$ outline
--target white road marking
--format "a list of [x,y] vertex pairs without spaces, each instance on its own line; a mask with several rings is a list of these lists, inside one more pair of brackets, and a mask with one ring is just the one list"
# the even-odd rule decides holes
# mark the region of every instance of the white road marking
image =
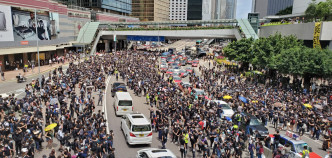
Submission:
[[109,133],[109,126],[108,122],[107,118],[108,120],[107,113],[107,108],[106,104],[107,92],[109,81],[110,83],[111,76],[109,76],[106,81],[104,96],[103,108],[102,109],[104,113],[107,124],[106,129],[107,129],[106,133],[107,132],[108,135]]

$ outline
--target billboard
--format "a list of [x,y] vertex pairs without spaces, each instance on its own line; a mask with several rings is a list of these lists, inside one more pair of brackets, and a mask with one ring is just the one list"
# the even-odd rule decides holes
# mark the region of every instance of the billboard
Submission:
[[36,12],[36,18],[35,15],[35,10],[33,9],[29,9],[16,7],[12,7],[12,21],[14,36],[14,40],[17,41],[34,41],[38,39],[39,40],[50,40],[55,39],[57,38],[59,33],[60,33],[59,22],[59,14],[46,11],[38,10]]
[[127,40],[130,41],[158,41],[163,42],[165,41],[165,37],[163,36],[141,36],[127,35]]
[[11,9],[11,7],[10,6],[6,6],[0,5],[0,42],[5,41],[14,41],[12,22]]

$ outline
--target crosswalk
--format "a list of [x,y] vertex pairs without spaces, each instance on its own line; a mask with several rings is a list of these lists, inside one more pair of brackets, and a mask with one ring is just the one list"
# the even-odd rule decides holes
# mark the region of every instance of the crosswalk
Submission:
[[24,90],[26,89],[22,88],[20,89],[19,89],[12,91],[0,94],[1,97],[2,95],[2,98],[5,98],[9,96],[10,95],[14,94],[15,97],[17,97],[24,93],[26,91]]

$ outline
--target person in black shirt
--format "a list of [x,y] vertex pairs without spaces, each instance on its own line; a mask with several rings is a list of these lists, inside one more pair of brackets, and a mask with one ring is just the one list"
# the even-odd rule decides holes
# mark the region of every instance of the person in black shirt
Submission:
[[180,146],[181,158],[186,158],[186,152],[185,154],[186,144],[184,140],[184,136],[181,136],[180,142]]
[[274,142],[273,149],[279,148],[278,147],[280,140],[280,135],[278,129],[276,134],[274,134]]

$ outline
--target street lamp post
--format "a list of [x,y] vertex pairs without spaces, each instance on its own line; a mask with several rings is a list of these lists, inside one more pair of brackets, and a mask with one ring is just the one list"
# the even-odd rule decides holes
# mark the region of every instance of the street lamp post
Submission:
[[36,34],[37,39],[36,43],[37,41],[37,49],[38,63],[38,72],[40,75],[40,63],[39,48],[39,42],[38,33],[37,24],[38,26],[37,21],[37,13],[36,15],[37,11],[35,8],[35,18],[34,16],[35,20]]
[[159,35],[160,31],[159,26],[159,22],[158,24],[158,51],[160,54],[160,42]]

